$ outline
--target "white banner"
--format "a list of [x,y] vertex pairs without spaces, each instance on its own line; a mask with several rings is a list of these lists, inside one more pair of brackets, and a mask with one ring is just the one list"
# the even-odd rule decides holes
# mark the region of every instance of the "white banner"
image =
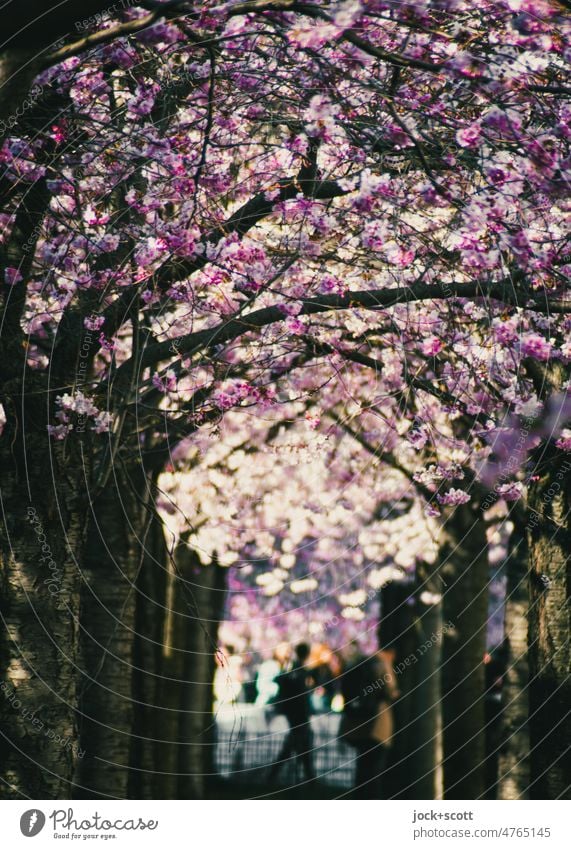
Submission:
[[257,809],[243,801],[145,801],[104,801],[50,802],[8,801],[0,803],[1,846],[5,848],[82,845],[110,846],[119,848],[144,847],[222,849],[226,847],[250,849],[292,849],[293,840],[302,849],[333,849],[384,848],[393,845],[399,849],[438,847],[529,847],[535,849],[569,849],[571,842],[569,828],[570,802],[469,802],[347,801],[340,806],[333,801],[289,801],[285,807],[280,801],[267,801]]

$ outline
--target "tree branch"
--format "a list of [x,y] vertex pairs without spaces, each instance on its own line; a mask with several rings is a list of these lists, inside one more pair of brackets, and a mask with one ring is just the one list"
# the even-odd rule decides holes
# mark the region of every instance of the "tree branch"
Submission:
[[[314,198],[320,200],[332,199],[348,193],[342,189],[336,181],[324,181],[315,185],[304,179],[303,165],[298,177],[286,178],[280,182],[280,193],[278,198],[268,200],[265,192],[261,192],[242,205],[225,223],[207,233],[202,239],[203,253],[191,260],[184,262],[169,261],[159,268],[155,275],[159,288],[164,291],[175,282],[185,279],[208,264],[207,248],[208,244],[215,245],[223,238],[232,233],[244,235],[266,216],[272,213],[276,204],[295,197],[300,191],[310,189]],[[133,300],[145,284],[139,284],[135,291],[131,288],[126,289],[104,312],[105,322],[101,331],[110,339],[129,316]]]
[[[418,301],[458,298],[475,299],[485,298],[503,303],[545,312],[552,311],[555,303],[541,297],[529,298],[528,292],[521,294],[521,304],[511,277],[501,281],[490,283],[467,283],[455,281],[438,285],[418,283],[406,288],[401,287],[378,290],[352,292],[345,295],[326,295],[302,300],[299,315],[313,315],[334,310],[357,308],[376,310]],[[220,323],[214,327],[191,333],[148,346],[141,358],[140,368],[145,368],[167,359],[172,359],[174,346],[179,355],[193,355],[202,349],[230,342],[245,334],[285,320],[286,316],[279,306],[270,306]],[[130,367],[130,359],[117,370],[116,378],[120,379]]]

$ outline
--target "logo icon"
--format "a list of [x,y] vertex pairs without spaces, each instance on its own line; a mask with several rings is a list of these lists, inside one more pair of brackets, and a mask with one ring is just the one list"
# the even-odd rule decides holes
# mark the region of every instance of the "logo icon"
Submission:
[[37,809],[31,809],[22,814],[20,821],[20,828],[23,835],[29,837],[33,837],[39,834],[44,827],[46,819],[44,813]]

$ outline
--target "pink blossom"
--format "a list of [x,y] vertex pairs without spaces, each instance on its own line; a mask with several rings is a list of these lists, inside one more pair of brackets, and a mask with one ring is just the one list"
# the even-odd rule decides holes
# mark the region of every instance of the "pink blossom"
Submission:
[[61,424],[56,426],[50,425],[47,426],[48,434],[53,438],[58,441],[62,440],[72,431],[73,427],[67,424]]
[[482,119],[484,125],[489,128],[493,129],[503,134],[512,134],[521,127],[521,116],[514,110],[510,109],[504,110],[496,106],[492,106],[487,112]]
[[8,285],[14,285],[22,281],[23,277],[19,270],[13,267],[6,267],[4,275],[5,283]]
[[504,484],[497,487],[497,494],[501,496],[506,501],[516,501],[520,499],[523,493],[523,487],[521,483],[511,482],[513,483]]
[[214,394],[213,400],[216,406],[221,410],[227,410],[232,408],[236,403],[237,399],[233,396],[226,392],[221,391]]
[[307,328],[303,320],[293,317],[292,318],[288,318],[285,322],[286,329],[291,333],[297,335],[301,335],[307,332]]
[[336,24],[344,29],[352,26],[363,11],[362,3],[358,0],[344,0],[335,7],[334,19]]
[[86,397],[81,391],[77,391],[75,394],[71,395],[67,393],[62,396],[56,396],[56,402],[62,410],[72,412],[81,415],[92,416],[98,414],[98,409],[89,398]]
[[466,51],[460,51],[448,63],[449,67],[455,71],[461,76],[469,78],[477,78],[482,76],[485,70],[483,63],[479,58]]
[[164,393],[167,392],[174,392],[177,387],[177,380],[175,372],[171,369],[167,369],[162,378],[159,373],[155,372],[152,377],[152,384],[157,390]]
[[108,223],[110,219],[110,215],[107,213],[102,213],[96,210],[92,205],[88,205],[84,212],[84,219],[87,224],[91,226],[94,226]]
[[565,451],[571,451],[571,429],[566,428],[562,430],[560,435],[555,444],[558,449]]
[[168,246],[164,238],[158,238],[154,236],[150,236],[142,246],[138,250],[136,254],[136,260],[137,264],[144,266],[148,265],[154,262],[163,254],[168,250]]
[[434,356],[438,354],[444,347],[443,343],[437,336],[431,336],[421,343],[421,350],[424,355],[429,356]]
[[546,361],[550,359],[552,355],[552,347],[551,343],[537,333],[526,333],[521,340],[521,350],[522,356],[527,356],[540,361]]
[[66,139],[65,124],[66,123],[62,122],[54,125],[51,128],[52,137],[57,144],[61,144]]
[[457,131],[456,136],[456,140],[461,147],[468,148],[478,146],[481,134],[481,128],[479,123],[475,122]]
[[184,37],[182,32],[174,25],[167,23],[158,23],[136,34],[137,40],[147,45],[166,44],[173,44],[180,40]]
[[156,96],[159,90],[159,86],[155,84],[141,85],[135,97],[128,104],[128,112],[134,117],[138,118],[146,116],[152,111],[155,101]]
[[365,223],[360,239],[363,247],[378,251],[381,250],[389,239],[388,227],[382,222],[373,220]]
[[326,140],[330,140],[335,133],[336,127],[335,118],[338,112],[338,107],[334,106],[326,96],[322,95],[315,95],[311,98],[308,109],[305,111],[306,129],[310,137],[319,138]]
[[84,326],[88,329],[92,331],[97,331],[102,327],[105,322],[105,318],[102,316],[98,316],[92,315],[84,319]]
[[302,310],[302,306],[299,302],[293,301],[288,302],[283,302],[278,304],[278,308],[284,315],[289,316],[295,316],[299,314]]
[[415,253],[413,249],[407,249],[393,242],[384,246],[384,251],[389,262],[397,267],[404,268],[408,266],[414,261]]
[[407,148],[414,147],[414,141],[411,133],[407,132],[400,124],[393,123],[388,125],[385,131],[387,137],[398,150]]
[[455,506],[464,504],[470,501],[470,495],[466,492],[462,490],[454,488],[450,488],[444,495],[437,494],[437,498],[438,502],[443,505],[451,505]]
[[311,430],[317,430],[321,422],[321,418],[319,414],[307,412],[305,415],[305,419],[307,422]]
[[322,47],[325,43],[331,41],[341,35],[343,28],[335,23],[329,23],[324,21],[308,22],[309,23],[293,28],[288,34],[288,39],[294,44],[301,48],[318,49]]
[[115,340],[107,338],[103,333],[100,333],[98,339],[99,343],[103,349],[112,352],[115,348]]
[[98,414],[98,410],[91,400],[87,398],[79,391],[74,398],[74,402],[71,408],[76,413],[81,416],[95,416]]
[[407,434],[407,441],[417,450],[421,450],[426,444],[428,440],[428,433],[426,427],[422,426],[423,427],[410,429]]
[[113,419],[111,414],[106,411],[100,411],[94,419],[93,429],[95,433],[99,434],[109,432],[110,430]]
[[347,291],[347,286],[340,278],[330,274],[325,274],[321,279],[320,288],[320,292],[327,294],[333,293],[334,294],[344,295]]
[[518,338],[518,329],[517,318],[506,319],[508,320],[495,319],[493,325],[493,332],[496,339],[503,345],[512,345]]

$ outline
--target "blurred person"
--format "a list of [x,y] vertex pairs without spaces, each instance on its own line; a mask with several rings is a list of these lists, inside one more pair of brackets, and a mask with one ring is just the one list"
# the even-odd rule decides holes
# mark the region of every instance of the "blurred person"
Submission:
[[336,679],[340,676],[344,666],[343,659],[339,651],[336,650],[331,652],[331,655],[329,663],[333,675]]
[[395,655],[394,649],[388,648],[378,651],[370,657],[360,651],[357,644],[353,643],[350,649],[345,668],[341,677],[341,690],[344,701],[344,707],[339,734],[340,739],[356,750],[355,798],[372,799],[382,798],[381,776],[385,768],[393,731],[392,703],[399,695],[393,666]]
[[310,694],[315,685],[315,680],[308,664],[310,646],[306,643],[299,643],[295,649],[295,660],[291,669],[283,672],[278,677],[278,697],[275,710],[285,716],[290,726],[278,757],[268,773],[268,781],[275,781],[284,762],[291,756],[295,755],[296,765],[300,764],[306,780],[315,780],[315,774],[312,755],[313,737],[310,722],[311,711]]
[[257,670],[260,663],[260,658],[257,652],[251,646],[250,640],[248,641],[242,653],[242,689],[241,698],[247,704],[254,704],[257,694],[257,683],[256,685]]
[[315,682],[315,688],[311,695],[312,710],[317,713],[328,712],[331,708],[332,700],[337,691],[336,681],[332,669],[334,662],[333,654],[330,648],[325,644],[317,643],[312,646],[307,665],[312,672]]
[[271,658],[264,660],[259,666],[256,678],[256,689],[257,693],[255,701],[255,705],[268,705],[274,703],[278,695],[278,688],[277,677],[288,667],[291,656],[291,646],[285,642],[281,642],[275,649]]

